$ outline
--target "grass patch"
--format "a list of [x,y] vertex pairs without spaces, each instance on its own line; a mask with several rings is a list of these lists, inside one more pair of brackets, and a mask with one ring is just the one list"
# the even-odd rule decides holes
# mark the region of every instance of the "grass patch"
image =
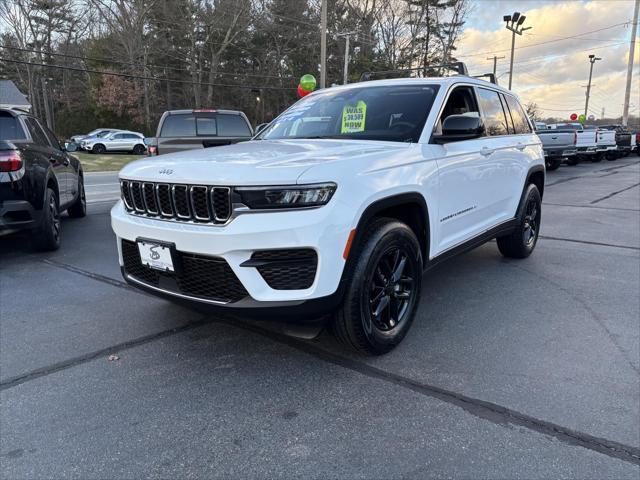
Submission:
[[100,155],[83,152],[76,152],[72,153],[80,159],[84,171],[87,172],[110,171],[119,171],[124,166],[132,161],[148,158],[146,155],[137,155],[125,154],[109,153]]

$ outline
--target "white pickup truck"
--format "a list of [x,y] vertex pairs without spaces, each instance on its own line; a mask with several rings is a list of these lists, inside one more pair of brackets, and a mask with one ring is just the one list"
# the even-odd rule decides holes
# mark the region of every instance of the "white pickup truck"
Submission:
[[581,123],[557,123],[555,124],[547,124],[547,128],[554,130],[574,130],[577,135],[575,147],[576,147],[576,155],[570,158],[567,163],[571,165],[575,165],[581,160],[595,160],[597,156],[597,139],[596,130],[589,129],[585,129]]
[[[348,346],[366,354],[383,354],[394,348],[409,330],[419,305],[423,272],[441,261],[496,238],[499,251],[506,257],[525,258],[533,252],[539,235],[545,175],[542,145],[516,95],[502,87],[461,74],[444,78],[406,78],[362,82],[320,90],[299,100],[250,141],[221,147],[174,153],[130,163],[120,173],[122,199],[111,210],[112,227],[116,235],[122,274],[128,283],[152,294],[238,314],[259,314],[297,322],[330,321],[335,334]],[[429,316],[428,302],[419,307]]]
[[584,130],[596,130],[597,144],[596,154],[591,157],[591,161],[598,162],[605,158],[609,160],[614,160],[618,157],[617,153],[616,132],[612,130],[603,129],[596,126],[585,126]]

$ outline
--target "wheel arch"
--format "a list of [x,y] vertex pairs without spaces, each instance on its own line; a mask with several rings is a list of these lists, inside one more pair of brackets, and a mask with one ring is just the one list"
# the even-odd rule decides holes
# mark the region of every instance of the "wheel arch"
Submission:
[[541,199],[543,196],[545,184],[545,169],[544,165],[535,165],[529,169],[523,189],[523,194],[529,184],[534,184],[538,189],[540,193]]

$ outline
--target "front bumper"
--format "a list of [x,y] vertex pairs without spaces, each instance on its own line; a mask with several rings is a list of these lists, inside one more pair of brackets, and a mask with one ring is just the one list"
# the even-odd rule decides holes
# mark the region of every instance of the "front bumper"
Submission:
[[[128,282],[160,296],[172,296],[176,299],[231,307],[278,307],[295,306],[311,300],[328,297],[337,292],[345,262],[342,256],[354,219],[348,212],[353,210],[335,199],[321,208],[296,211],[266,212],[242,214],[225,226],[179,222],[172,220],[162,220],[129,214],[120,200],[111,211],[112,227],[117,237],[120,266],[124,267],[122,239],[134,242],[139,238],[174,244],[179,253],[224,259],[248,294],[246,298],[233,302],[209,301],[148,284],[141,284],[140,279],[131,278],[123,271]],[[280,290],[271,288],[256,267],[241,265],[250,260],[255,251],[293,249],[313,249],[317,256],[317,267],[311,287],[297,290]]]

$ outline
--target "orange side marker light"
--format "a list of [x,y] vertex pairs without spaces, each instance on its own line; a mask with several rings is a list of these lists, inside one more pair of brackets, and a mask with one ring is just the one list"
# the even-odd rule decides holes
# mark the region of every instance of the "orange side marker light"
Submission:
[[351,246],[355,236],[356,230],[357,229],[352,229],[349,235],[343,254],[343,258],[346,260],[348,257]]

